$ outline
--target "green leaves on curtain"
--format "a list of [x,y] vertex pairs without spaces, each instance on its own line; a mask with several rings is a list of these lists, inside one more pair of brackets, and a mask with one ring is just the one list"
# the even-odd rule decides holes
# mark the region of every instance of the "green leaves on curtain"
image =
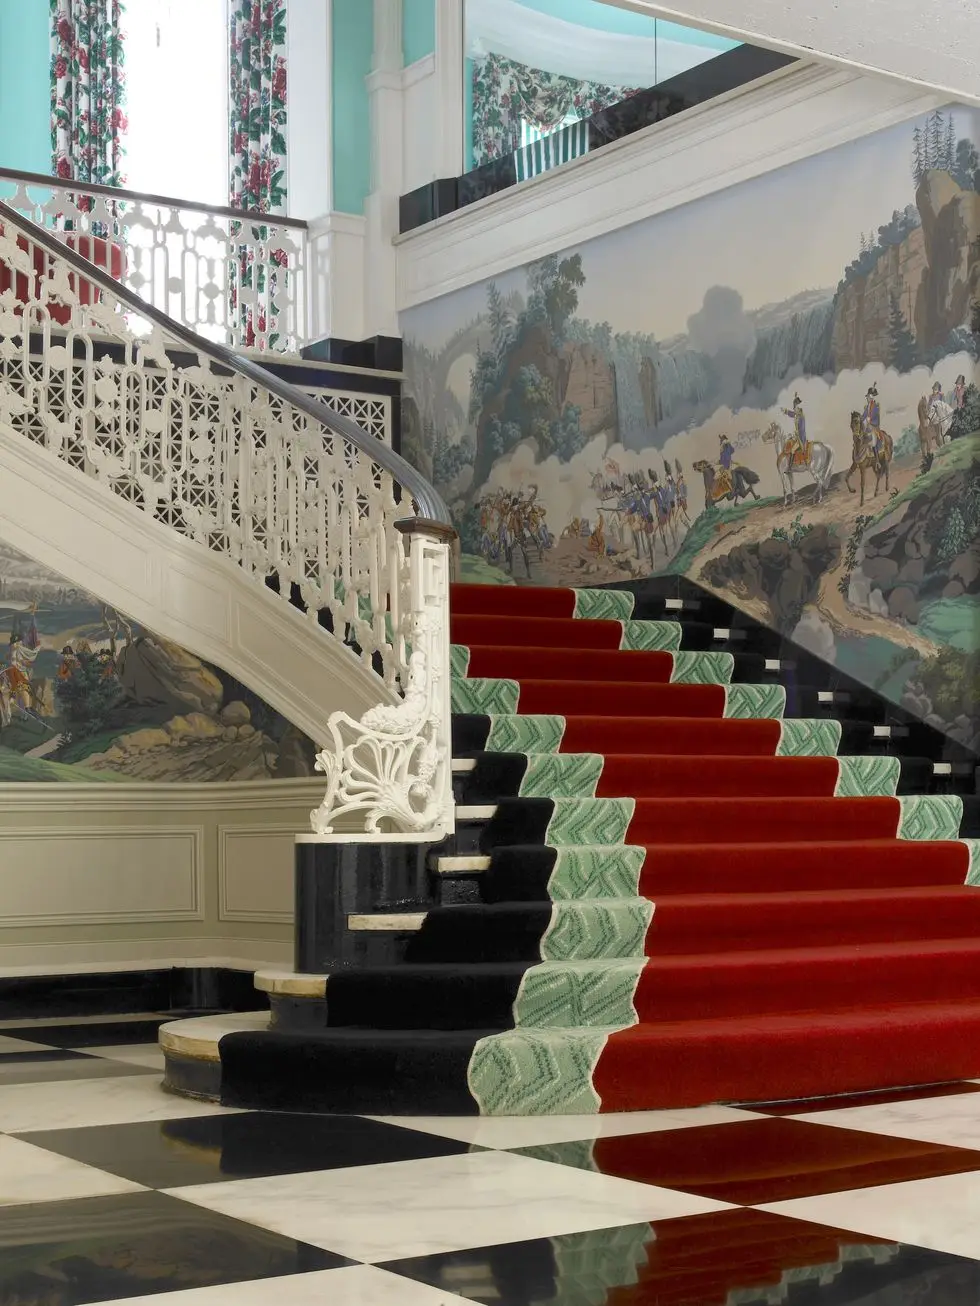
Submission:
[[477,166],[515,151],[520,147],[522,122],[532,123],[539,131],[547,132],[557,128],[570,113],[585,119],[635,93],[636,88],[613,87],[594,82],[582,81],[533,68],[491,52],[474,64],[472,87],[474,161]]
[[[286,26],[286,0],[229,0],[229,55],[230,207],[272,214],[286,214],[287,103]],[[256,330],[262,335],[266,329],[264,304],[276,293],[279,266],[285,271],[288,262],[283,251],[273,251],[268,266],[257,262],[248,248],[242,245],[231,267],[231,298],[233,310],[239,314],[242,341],[248,347],[255,346]],[[266,228],[254,228],[255,239],[266,241]],[[269,346],[275,345],[276,335],[269,335]]]
[[124,43],[121,25],[124,8],[122,0],[49,0],[51,24],[51,118],[52,170],[58,177],[115,186],[123,186],[123,139],[127,126],[125,111]]

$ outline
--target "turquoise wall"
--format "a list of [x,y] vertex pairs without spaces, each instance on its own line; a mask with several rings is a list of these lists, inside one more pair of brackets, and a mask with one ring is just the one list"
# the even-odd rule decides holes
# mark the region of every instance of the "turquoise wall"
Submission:
[[371,189],[371,137],[369,100],[366,79],[371,71],[373,50],[373,5],[364,0],[332,0],[332,151],[333,211],[355,214],[363,213],[365,199]]
[[6,0],[0,7],[0,166],[49,174],[51,170],[50,118],[49,25],[48,0]]
[[403,0],[403,47],[405,64],[410,65],[435,52],[435,0]]
[[736,43],[715,35],[675,24],[661,21],[646,15],[594,0],[518,0],[524,7],[568,22],[606,32],[651,38],[656,37],[707,46],[721,50],[729,48]]

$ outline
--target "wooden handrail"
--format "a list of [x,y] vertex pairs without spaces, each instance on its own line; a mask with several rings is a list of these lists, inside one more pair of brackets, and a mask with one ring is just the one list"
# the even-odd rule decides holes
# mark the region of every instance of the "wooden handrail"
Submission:
[[203,213],[244,221],[255,222],[306,230],[309,224],[304,220],[250,210],[239,210],[226,206],[212,206],[204,203],[140,192],[98,183],[93,183],[0,167],[0,179],[54,189],[65,189],[100,195],[119,201],[138,201]]

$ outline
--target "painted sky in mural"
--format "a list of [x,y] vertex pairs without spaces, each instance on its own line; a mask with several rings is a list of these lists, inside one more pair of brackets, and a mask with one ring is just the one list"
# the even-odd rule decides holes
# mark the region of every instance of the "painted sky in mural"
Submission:
[[241,683],[169,641],[153,635],[10,546],[0,542],[0,781],[238,781],[294,778],[313,774],[313,744]]
[[407,371],[405,452],[434,478],[454,510],[471,577],[497,582],[597,584],[662,571],[684,571],[966,742],[976,743],[977,635],[980,624],[980,469],[977,364],[980,317],[980,114],[959,106],[860,140],[405,313]]

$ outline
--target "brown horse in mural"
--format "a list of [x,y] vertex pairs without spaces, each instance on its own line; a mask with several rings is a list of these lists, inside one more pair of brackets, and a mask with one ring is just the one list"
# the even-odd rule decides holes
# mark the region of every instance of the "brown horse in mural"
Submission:
[[851,483],[851,477],[856,470],[860,473],[860,504],[864,506],[866,473],[870,470],[875,474],[875,497],[884,478],[886,494],[889,489],[889,467],[893,457],[894,447],[892,439],[884,430],[880,430],[881,452],[876,454],[873,437],[864,430],[861,414],[855,411],[851,416],[852,450],[852,465],[843,478],[849,492],[854,493],[854,488]]

